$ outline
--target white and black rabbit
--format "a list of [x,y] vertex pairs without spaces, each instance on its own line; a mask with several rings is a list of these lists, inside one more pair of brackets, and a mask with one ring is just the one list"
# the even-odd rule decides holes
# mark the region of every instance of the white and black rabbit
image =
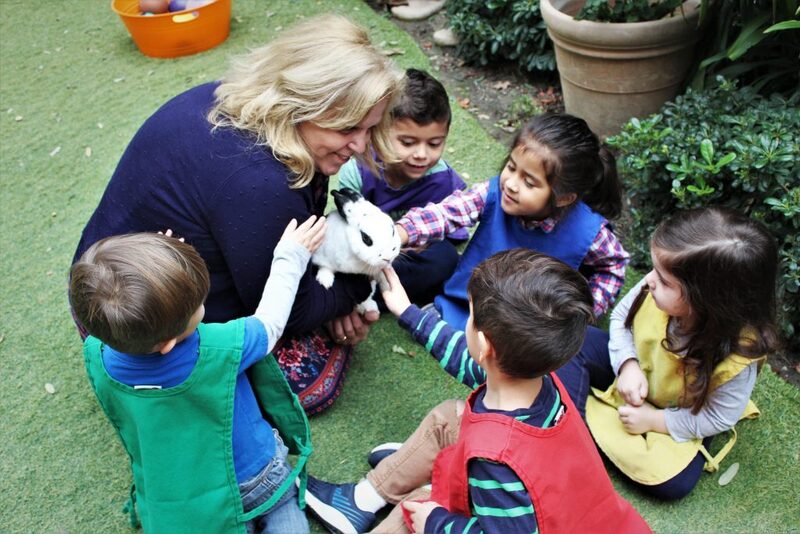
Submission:
[[333,285],[336,272],[369,275],[372,279],[372,292],[368,298],[357,306],[359,313],[379,309],[373,297],[377,280],[384,289],[387,283],[381,270],[390,265],[400,252],[401,246],[400,238],[395,229],[395,225],[391,217],[363,197],[360,193],[348,188],[332,191],[337,210],[327,214],[327,228],[325,238],[322,244],[312,255],[311,262],[318,266],[317,281],[327,289]]

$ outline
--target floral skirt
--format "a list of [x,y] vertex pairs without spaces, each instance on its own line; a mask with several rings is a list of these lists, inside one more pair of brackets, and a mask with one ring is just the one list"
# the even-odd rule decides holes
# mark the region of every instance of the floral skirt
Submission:
[[292,338],[282,338],[273,349],[273,353],[282,371],[292,390],[298,397],[307,414],[311,415],[321,412],[331,405],[340,394],[343,381],[349,366],[352,347],[335,343],[324,329],[318,329],[308,334]]

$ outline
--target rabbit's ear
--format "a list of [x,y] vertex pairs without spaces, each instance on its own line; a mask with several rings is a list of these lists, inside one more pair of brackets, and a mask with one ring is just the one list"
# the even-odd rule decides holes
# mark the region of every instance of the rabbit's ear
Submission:
[[334,200],[337,210],[344,220],[347,221],[347,215],[344,207],[348,203],[357,201],[363,198],[360,193],[349,188],[343,188],[340,190],[332,190],[331,193],[334,198]]

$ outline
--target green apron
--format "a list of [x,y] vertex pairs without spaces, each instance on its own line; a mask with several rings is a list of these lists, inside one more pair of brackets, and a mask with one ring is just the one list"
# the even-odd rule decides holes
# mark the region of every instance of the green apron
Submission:
[[273,357],[267,356],[248,371],[254,391],[268,420],[279,432],[290,452],[298,456],[293,472],[269,500],[250,512],[244,514],[233,463],[232,438],[233,403],[236,379],[240,365],[244,333],[244,320],[240,319],[223,324],[200,324],[198,328],[200,339],[199,358],[190,376],[178,386],[164,389],[136,389],[118,382],[109,376],[102,362],[102,342],[90,336],[84,343],[85,362],[90,381],[101,406],[117,431],[131,461],[133,483],[127,508],[133,526],[138,526],[138,516],[147,533],[170,532],[246,532],[245,522],[268,511],[299,476],[301,481],[300,506],[304,508],[305,464],[311,452],[310,431],[306,416]]

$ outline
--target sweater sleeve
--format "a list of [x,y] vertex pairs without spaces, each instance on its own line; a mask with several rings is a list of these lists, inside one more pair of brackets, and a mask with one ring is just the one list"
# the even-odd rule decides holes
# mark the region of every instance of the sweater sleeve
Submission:
[[338,184],[339,188],[348,188],[361,193],[363,183],[361,173],[360,175],[358,164],[356,160],[351,158],[346,164],[341,167],[338,173]]
[[626,267],[630,257],[608,225],[604,223],[594,240],[582,263],[591,268],[593,273],[589,279],[589,284],[594,300],[594,311],[595,317],[600,317],[609,309],[618,295],[624,283]]
[[474,185],[467,191],[457,190],[437,204],[430,203],[424,207],[413,208],[397,222],[408,234],[408,246],[413,247],[426,245],[429,241],[442,240],[447,235],[460,228],[471,227],[477,224],[488,197],[489,181]]
[[271,351],[282,334],[292,307],[300,278],[305,271],[311,255],[308,249],[296,242],[287,240],[281,240],[276,247],[271,265],[270,274],[265,286],[261,300],[254,314],[263,324],[268,336],[268,343],[267,352]]
[[611,313],[609,325],[609,356],[611,365],[615,375],[618,375],[620,366],[626,361],[631,358],[638,359],[634,342],[633,334],[631,329],[625,327],[625,322],[634,301],[641,291],[645,283],[643,278],[620,300]]
[[442,507],[436,508],[429,516],[425,526],[425,533],[438,533],[442,532],[478,534],[482,532],[513,533],[528,534],[537,532],[538,526],[532,500],[523,483],[512,469],[504,464],[477,458],[470,461],[468,468],[468,488],[473,516],[469,517],[451,513]]
[[474,360],[469,353],[465,333],[457,330],[438,318],[436,314],[424,312],[415,305],[411,305],[398,319],[400,326],[410,332],[415,341],[424,346],[437,360],[443,369],[464,384],[473,389],[484,382],[486,378],[485,372]]
[[[271,269],[271,263],[278,243],[288,222],[293,218],[300,222],[305,221],[314,211],[310,188],[289,189],[285,168],[274,161],[270,163],[254,164],[237,170],[221,183],[215,195],[210,198],[207,215],[209,227],[222,255],[236,292],[243,305],[245,314],[250,316],[255,312]],[[307,267],[300,278],[294,304],[285,329],[287,334],[301,334],[314,329],[334,318],[351,312],[356,302],[360,302],[369,294],[370,286],[365,276],[338,276],[332,288],[327,290],[316,281],[312,268]],[[271,173],[267,180],[264,173]]]
[[733,378],[710,393],[705,403],[697,414],[692,414],[690,408],[678,408],[666,409],[664,413],[666,425],[670,435],[677,442],[687,441],[691,439],[709,437],[730,429],[736,424],[744,411],[755,384],[757,373],[757,363],[752,363]]

